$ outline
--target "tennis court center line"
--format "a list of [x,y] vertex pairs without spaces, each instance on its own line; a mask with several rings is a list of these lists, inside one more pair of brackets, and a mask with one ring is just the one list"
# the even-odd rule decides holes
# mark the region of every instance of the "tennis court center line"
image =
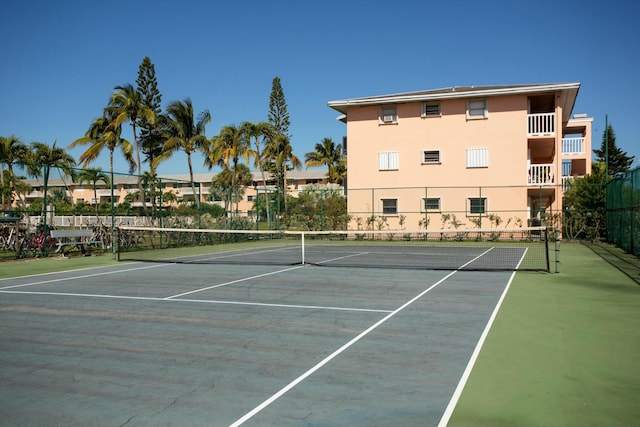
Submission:
[[482,257],[493,249],[493,247],[488,249],[481,254],[454,270],[432,285],[375,323],[339,348],[274,394],[270,397],[230,425],[230,427],[237,427],[245,423],[285,394],[290,390],[342,353],[373,331],[379,327],[419,299],[454,275],[464,267]]

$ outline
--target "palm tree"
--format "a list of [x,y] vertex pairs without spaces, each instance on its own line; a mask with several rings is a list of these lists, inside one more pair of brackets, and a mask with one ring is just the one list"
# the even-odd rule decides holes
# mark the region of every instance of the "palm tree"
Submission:
[[94,194],[95,207],[96,219],[98,216],[98,208],[99,202],[97,195],[97,182],[102,181],[107,186],[111,185],[110,184],[109,176],[103,172],[101,168],[85,168],[76,175],[76,179],[79,184],[86,182],[91,184]]
[[[116,86],[115,91],[111,97],[110,104],[107,108],[111,109],[114,113],[112,125],[115,129],[123,123],[129,121],[132,127],[133,135],[133,146],[135,150],[138,175],[138,185],[140,193],[144,195],[140,176],[141,174],[141,165],[140,148],[137,139],[137,127],[139,120],[152,125],[155,124],[156,120],[155,112],[150,108],[144,104],[141,94],[130,84],[126,84],[122,86]],[[143,196],[142,201],[143,210],[146,211],[146,204]]]
[[[237,167],[240,157],[244,156],[247,148],[246,139],[241,127],[232,125],[228,125],[223,127],[218,135],[214,137],[210,146],[204,163],[211,168],[217,163],[225,169],[231,171],[231,184],[230,188],[233,190],[237,181]],[[233,195],[229,194],[229,202],[232,209]]]
[[274,164],[270,167],[275,168],[278,186],[281,190],[282,199],[284,202],[284,207],[285,213],[287,208],[286,193],[286,174],[288,170],[296,169],[300,171],[302,164],[298,157],[293,153],[293,149],[287,136],[279,134],[274,139],[266,148],[265,153],[268,157],[272,158]]
[[[256,124],[249,122],[244,122],[241,126],[243,132],[248,143],[248,147],[245,154],[246,160],[254,159],[254,165],[257,166],[261,174],[265,195],[265,201],[267,221],[267,228],[270,229],[269,195],[266,189],[266,180],[264,162],[268,160],[265,150],[266,146],[273,142],[275,131],[274,127],[270,123],[262,122]],[[255,148],[251,148],[251,139],[253,138]]]
[[[239,163],[234,170],[230,169],[225,169],[216,175],[212,180],[210,195],[210,200],[215,200],[219,198],[225,199],[225,209],[228,211],[234,211],[233,203],[237,204],[234,212],[238,212],[238,205],[245,193],[246,186],[251,183],[253,176],[248,166],[244,164]],[[234,174],[236,182],[234,184]]]
[[174,101],[167,107],[166,140],[164,144],[162,154],[154,159],[153,164],[154,170],[161,161],[168,159],[175,152],[180,150],[184,151],[187,156],[191,185],[194,197],[196,199],[198,210],[200,209],[200,199],[196,196],[191,155],[195,152],[200,150],[205,151],[208,143],[205,133],[205,125],[211,121],[211,115],[207,109],[199,114],[196,121],[194,114],[193,107],[191,100],[187,98],[185,101]]
[[155,124],[156,119],[154,111],[144,104],[140,93],[130,84],[126,84],[122,86],[116,86],[108,107],[113,113],[112,127],[117,128],[127,121],[131,123],[133,134],[133,146],[136,152],[136,161],[139,175],[141,171],[140,148],[137,142],[137,127],[139,119],[151,124]]
[[115,126],[113,123],[113,115],[107,106],[104,111],[103,116],[98,118],[93,121],[84,136],[72,142],[69,146],[70,149],[82,145],[92,145],[80,156],[79,161],[83,167],[86,167],[99,156],[104,149],[109,150],[110,168],[111,177],[113,178],[113,161],[114,151],[119,147],[130,166],[130,173],[134,170],[136,164],[133,155],[133,146],[129,141],[121,137],[121,126]]
[[72,200],[67,191],[66,188],[59,187],[55,187],[50,190],[48,197],[49,203],[54,205],[59,204],[71,206]]
[[[25,144],[16,136],[13,135],[9,137],[0,137],[0,184],[4,190],[4,166],[7,165],[8,177],[9,181],[8,186],[8,191],[9,195],[13,194],[15,190],[15,176],[13,168],[14,166],[21,167],[25,167],[27,162],[27,158],[29,154],[29,147]],[[4,209],[6,204],[5,197],[5,193],[3,190],[2,195],[2,203],[1,207]],[[10,199],[8,203],[12,203]]]
[[307,167],[328,166],[328,182],[342,184],[346,171],[346,160],[342,150],[342,145],[340,144],[336,145],[331,138],[324,138],[320,143],[315,144],[315,151],[306,153],[305,156],[305,163]]
[[27,167],[27,171],[32,177],[43,177],[43,225],[45,233],[47,229],[46,215],[47,207],[47,195],[49,175],[51,168],[56,168],[63,171],[67,175],[71,175],[73,168],[76,164],[75,159],[62,148],[56,147],[56,142],[51,146],[41,142],[32,142],[31,145],[32,150]]
[[158,192],[158,188],[160,181],[152,166],[150,171],[145,171],[142,175],[141,179],[145,189],[145,200],[148,194],[150,198],[152,206],[152,218],[155,218],[157,199],[162,196],[161,189]]
[[[130,167],[129,171],[132,172],[136,165],[133,156],[133,146],[129,141],[121,137],[121,125],[114,125],[114,112],[107,106],[103,112],[103,116],[96,119],[92,122],[88,130],[83,137],[72,142],[68,147],[71,148],[81,145],[90,145],[88,149],[80,156],[79,161],[85,167],[97,158],[104,149],[109,150],[110,172],[110,179],[112,218],[112,234],[115,233],[115,219],[113,215],[114,191],[113,185],[114,181],[114,153],[117,147],[121,150]],[[116,238],[113,234],[112,239]]]

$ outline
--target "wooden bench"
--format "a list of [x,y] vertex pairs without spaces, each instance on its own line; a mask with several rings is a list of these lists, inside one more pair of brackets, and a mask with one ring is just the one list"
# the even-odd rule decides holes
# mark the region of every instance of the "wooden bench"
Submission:
[[95,245],[102,244],[102,241],[98,240],[91,240],[93,234],[93,230],[83,229],[62,229],[60,230],[50,230],[51,237],[56,240],[56,253],[60,253],[64,258],[65,254],[65,247],[76,247],[81,251],[83,255],[87,255],[87,250],[90,245]]

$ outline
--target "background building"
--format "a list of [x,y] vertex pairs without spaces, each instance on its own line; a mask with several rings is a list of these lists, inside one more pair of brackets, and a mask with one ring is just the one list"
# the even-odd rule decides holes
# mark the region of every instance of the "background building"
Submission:
[[552,218],[562,211],[562,184],[572,177],[591,173],[591,119],[583,115],[570,116],[581,84],[577,83],[473,87],[455,87],[417,92],[330,101],[327,105],[343,114],[338,118],[346,123],[348,212],[352,215],[352,227],[357,229],[375,222],[381,228],[400,229],[507,226],[528,225]]

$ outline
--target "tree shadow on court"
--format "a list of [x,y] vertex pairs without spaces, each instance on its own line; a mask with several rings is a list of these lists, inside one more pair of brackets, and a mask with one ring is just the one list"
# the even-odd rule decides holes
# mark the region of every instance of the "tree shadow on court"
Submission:
[[601,242],[582,242],[595,253],[614,267],[632,279],[636,284],[640,285],[640,258],[632,254],[627,253],[623,250],[613,245]]

